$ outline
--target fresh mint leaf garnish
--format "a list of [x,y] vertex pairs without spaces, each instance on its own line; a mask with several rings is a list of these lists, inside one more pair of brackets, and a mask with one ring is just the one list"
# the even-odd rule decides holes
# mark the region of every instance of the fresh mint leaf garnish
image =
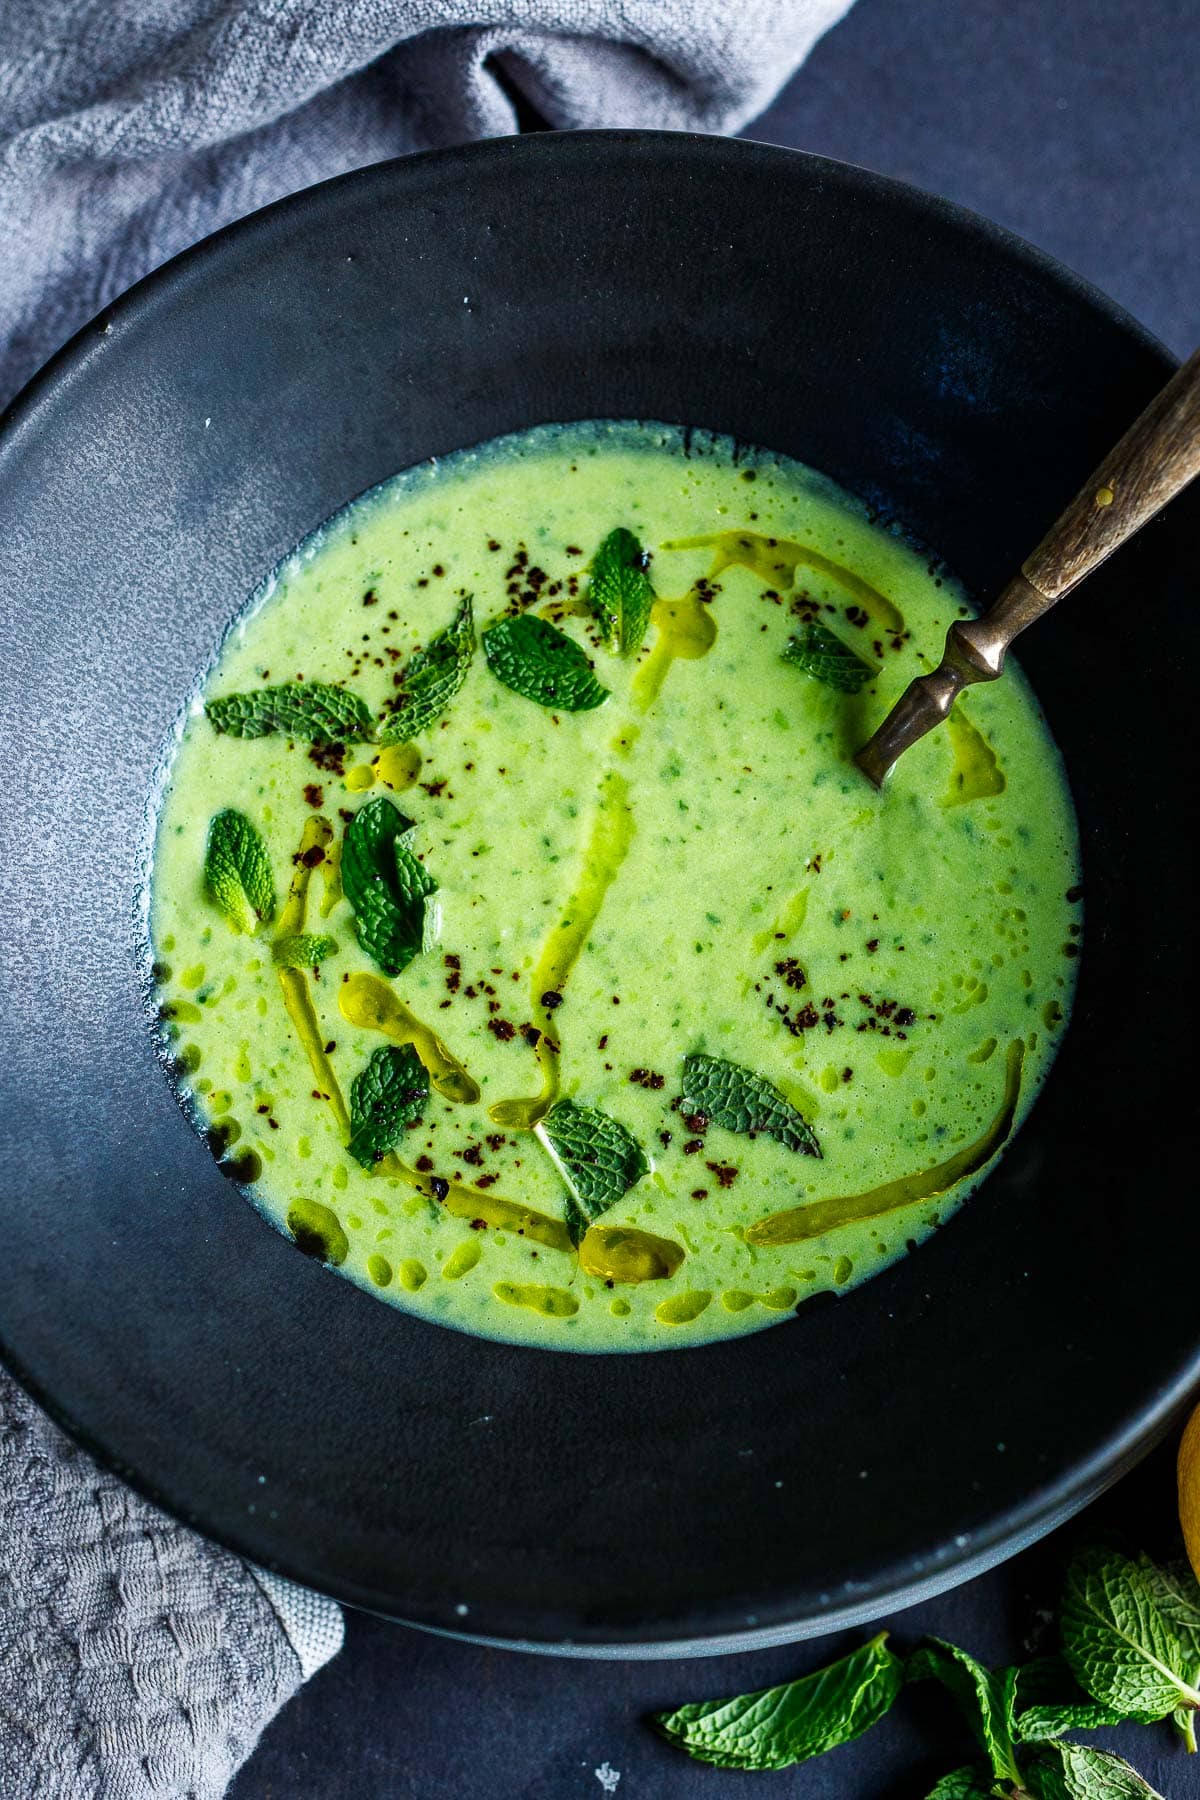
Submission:
[[205,711],[216,731],[246,740],[279,733],[312,744],[339,743],[372,739],[375,727],[370,711],[360,697],[342,686],[317,681],[292,683],[223,696],[206,702]]
[[569,712],[589,710],[604,704],[611,692],[600,683],[585,652],[570,638],[551,624],[532,613],[503,618],[483,632],[482,643],[489,668],[508,688],[548,709]]
[[275,893],[268,852],[261,836],[248,818],[236,809],[224,809],[216,814],[209,825],[203,874],[206,891],[235,931],[253,934],[261,922],[269,922],[275,911]]
[[1055,1738],[1070,1730],[1091,1730],[1114,1726],[1122,1722],[1122,1714],[1089,1699],[1079,1688],[1065,1660],[1058,1655],[1035,1659],[1017,1670],[1015,1737],[1018,1742],[1027,1743]]
[[572,1239],[577,1244],[590,1224],[624,1196],[648,1171],[648,1162],[639,1144],[621,1123],[598,1109],[581,1106],[567,1097],[556,1102],[542,1121],[542,1132],[571,1192],[566,1221]]
[[278,938],[272,946],[272,955],[275,962],[284,967],[303,969],[314,967],[336,952],[338,946],[336,940],[328,935],[305,933],[297,933]]
[[386,710],[378,741],[383,745],[407,742],[436,721],[460,689],[466,677],[475,648],[472,597],[468,594],[462,600],[449,626],[436,634],[424,648],[415,652],[403,670],[397,693]]
[[952,1772],[941,1779],[927,1796],[927,1800],[993,1800],[996,1783],[984,1767],[967,1766]]
[[996,1781],[1021,1785],[1013,1743],[1013,1728],[1017,1675],[1014,1667],[990,1671],[959,1647],[932,1637],[910,1656],[905,1666],[906,1681],[933,1679],[941,1683],[955,1699],[990,1764]]
[[1161,1719],[1181,1706],[1200,1707],[1200,1694],[1191,1682],[1187,1649],[1159,1608],[1155,1592],[1142,1567],[1115,1551],[1098,1548],[1077,1553],[1068,1571],[1061,1608],[1062,1651],[1078,1683],[1094,1700],[1121,1713],[1124,1717],[1145,1723]]
[[857,1738],[887,1713],[903,1685],[902,1663],[886,1646],[887,1633],[883,1633],[833,1664],[790,1683],[724,1700],[686,1705],[655,1717],[656,1727],[668,1741],[700,1761],[731,1769],[783,1769]]
[[878,673],[877,667],[858,656],[838,637],[819,622],[809,621],[801,635],[791,637],[783,653],[783,659],[824,684],[845,693],[857,693],[868,680]]
[[792,1150],[820,1158],[821,1152],[817,1136],[803,1115],[764,1077],[741,1066],[701,1053],[688,1054],[683,1063],[684,1094],[679,1107],[685,1116],[701,1115],[720,1127],[740,1134],[763,1133]]
[[1037,1800],[1164,1800],[1123,1758],[1093,1748],[1057,1742],[1048,1746],[1026,1772],[1027,1791],[1031,1791]]
[[408,1126],[420,1117],[428,1103],[430,1088],[428,1073],[411,1045],[389,1045],[375,1050],[365,1067],[352,1080],[350,1094],[351,1133],[348,1145],[349,1153],[364,1167],[370,1168],[397,1145]]
[[435,915],[427,902],[438,886],[412,852],[415,823],[382,795],[365,803],[346,826],[341,862],[342,889],[354,912],[356,936],[361,947],[389,977],[399,975],[421,953],[430,947],[434,939]]
[[626,656],[636,653],[644,639],[656,595],[647,573],[649,557],[633,533],[620,526],[604,539],[593,560],[588,591],[589,604],[599,623],[605,646]]
[[[1163,1617],[1174,1631],[1185,1653],[1183,1671],[1190,1686],[1200,1691],[1200,1585],[1186,1563],[1160,1568],[1144,1553],[1137,1558],[1137,1565],[1150,1587]],[[1176,1710],[1174,1721],[1190,1752],[1196,1751],[1196,1713],[1191,1707],[1185,1706]]]

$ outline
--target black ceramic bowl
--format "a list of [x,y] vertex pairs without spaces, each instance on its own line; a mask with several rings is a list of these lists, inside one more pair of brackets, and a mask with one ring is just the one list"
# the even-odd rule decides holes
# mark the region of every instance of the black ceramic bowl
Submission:
[[1170,372],[1167,355],[1104,300],[1008,236],[950,207],[860,171],[749,143],[616,132],[502,141],[383,165],[297,196],[204,243],[143,284],[79,337],[15,404],[0,440],[0,593],[3,597],[3,1169],[0,1335],[8,1361],[69,1428],[167,1508],[248,1555],[347,1600],[411,1622],[550,1648],[649,1654],[802,1636],[891,1607],[979,1570],[1077,1507],[1146,1448],[1198,1374],[1189,1081],[1194,893],[1183,872],[1192,773],[1173,745],[1193,690],[1197,497],[1183,500],[1029,637],[1024,659],[1069,762],[1084,837],[1087,937],[1074,1023],[1036,1112],[984,1190],[918,1255],[847,1297],[751,1338],[651,1357],[557,1355],[459,1336],[384,1306],[295,1252],[223,1178],[162,1079],[147,1022],[137,923],[151,773],[186,690],[240,602],[280,556],[348,498],[407,464],[540,421],[621,415],[703,425],[814,463],[936,550],[983,596],[1009,574],[1093,464]]

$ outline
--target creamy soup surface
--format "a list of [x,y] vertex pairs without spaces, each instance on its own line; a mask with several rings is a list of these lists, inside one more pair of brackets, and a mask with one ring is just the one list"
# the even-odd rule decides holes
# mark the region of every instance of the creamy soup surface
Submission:
[[921,1243],[980,1183],[1032,1106],[1068,1017],[1081,933],[1075,819],[1056,748],[1020,671],[969,696],[876,793],[849,759],[909,680],[937,659],[947,624],[968,611],[956,584],[820,475],[779,456],[664,426],[604,422],[539,428],[406,472],[349,506],[296,551],[235,621],[179,729],[157,818],[150,922],[158,1000],[178,1082],[225,1169],[278,1229],[379,1299],[446,1326],[558,1350],[641,1351],[701,1343],[786,1320],[816,1294],[852,1288]]

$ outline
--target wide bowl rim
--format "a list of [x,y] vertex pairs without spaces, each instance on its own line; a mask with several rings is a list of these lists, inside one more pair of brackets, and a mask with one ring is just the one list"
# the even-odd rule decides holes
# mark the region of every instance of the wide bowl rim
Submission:
[[[329,206],[331,194],[351,194],[378,184],[401,204],[408,171],[433,165],[452,173],[505,158],[587,159],[630,148],[718,165],[731,158],[749,165],[803,164],[814,182],[837,186],[950,226],[964,237],[989,245],[1010,263],[1042,276],[1117,327],[1160,361],[1165,375],[1178,364],[1160,340],[1093,284],[1002,225],[934,193],[860,166],[751,138],[731,139],[702,133],[620,129],[495,138],[415,152],[330,178],[247,214],[169,259],[105,306],[49,358],[0,413],[0,474],[44,406],[62,400],[113,330],[170,303],[178,290],[216,270],[228,248],[300,222],[307,208]],[[1126,1472],[1162,1438],[1200,1379],[1200,1336],[1190,1357],[1165,1386],[1159,1382],[1140,1405],[1126,1413],[1089,1457],[991,1518],[988,1528],[974,1531],[969,1548],[949,1543],[923,1557],[906,1556],[826,1608],[783,1623],[694,1634],[630,1631],[608,1639],[573,1641],[557,1632],[514,1630],[511,1636],[479,1636],[447,1626],[450,1636],[525,1650],[593,1657],[659,1657],[733,1652],[817,1636],[928,1598],[982,1572],[1061,1524]],[[62,1429],[154,1505],[178,1513],[178,1502],[164,1498],[155,1480],[115,1458],[40,1381],[29,1378],[0,1328],[0,1358]],[[292,1561],[285,1546],[271,1567],[352,1606],[373,1611],[370,1595]],[[253,1553],[235,1531],[221,1529],[214,1539],[244,1557]]]

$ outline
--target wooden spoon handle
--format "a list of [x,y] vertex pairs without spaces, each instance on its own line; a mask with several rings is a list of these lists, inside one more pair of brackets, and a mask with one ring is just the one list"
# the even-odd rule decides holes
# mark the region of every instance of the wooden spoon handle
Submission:
[[1123,436],[1022,566],[1022,573],[1034,587],[1053,601],[1063,596],[1147,522],[1200,472],[1200,349],[1189,358]]
[[1159,392],[1064,511],[989,610],[976,619],[955,622],[948,630],[942,663],[935,670],[913,681],[855,760],[877,787],[900,754],[946,718],[963,687],[1000,676],[1010,643],[1145,524],[1200,472],[1200,350],[1196,351]]

